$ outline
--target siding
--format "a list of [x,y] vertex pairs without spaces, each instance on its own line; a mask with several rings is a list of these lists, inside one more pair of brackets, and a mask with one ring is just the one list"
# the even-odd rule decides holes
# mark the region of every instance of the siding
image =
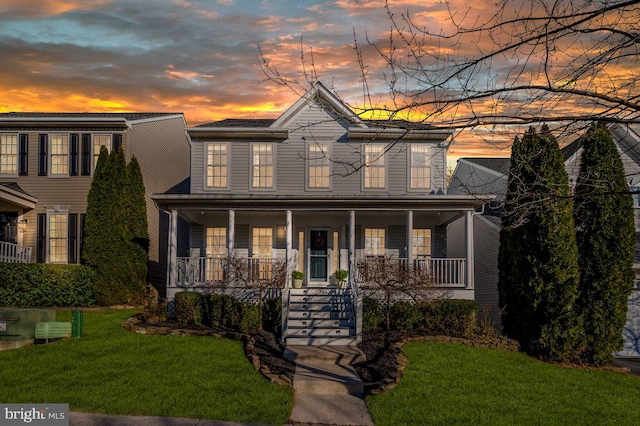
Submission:
[[494,194],[499,196],[495,199],[498,201],[502,200],[507,188],[507,177],[498,175],[479,168],[473,165],[463,161],[459,161],[452,177],[447,194],[477,195],[486,194]]

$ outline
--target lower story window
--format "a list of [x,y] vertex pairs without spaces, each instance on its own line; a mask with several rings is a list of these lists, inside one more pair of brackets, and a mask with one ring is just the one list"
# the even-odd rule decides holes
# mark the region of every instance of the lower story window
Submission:
[[227,229],[224,227],[213,227],[206,229],[206,279],[209,281],[222,281],[224,277],[224,264],[226,263],[227,247],[226,233]]
[[385,228],[365,228],[365,256],[383,256],[385,253]]
[[413,256],[416,258],[425,258],[431,256],[431,229],[413,229]]
[[66,214],[57,213],[49,215],[49,230],[48,234],[49,258],[49,263],[67,263],[68,260],[67,255],[68,215]]

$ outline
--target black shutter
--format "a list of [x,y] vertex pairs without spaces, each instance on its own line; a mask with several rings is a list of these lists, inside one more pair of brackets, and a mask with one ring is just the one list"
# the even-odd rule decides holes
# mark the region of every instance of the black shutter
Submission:
[[70,149],[69,158],[69,176],[78,176],[78,140],[79,134],[70,134],[69,151]]
[[46,241],[46,214],[37,214],[37,254],[36,258],[38,263],[45,263]]
[[113,151],[116,152],[120,149],[122,141],[122,134],[114,134],[113,137]]
[[78,245],[79,247],[79,255],[80,263],[84,263],[82,261],[82,256],[83,244],[85,237],[85,224],[86,214],[80,214],[80,228]]
[[68,245],[68,262],[66,263],[73,264],[78,263],[78,214],[68,214],[68,240],[67,238]]
[[40,134],[39,137],[39,162],[38,160],[39,167],[38,176],[47,176],[47,158],[48,138],[46,134]]
[[82,147],[81,170],[81,175],[85,176],[89,176],[91,173],[91,134],[82,134]]
[[28,176],[28,134],[19,134],[19,176]]

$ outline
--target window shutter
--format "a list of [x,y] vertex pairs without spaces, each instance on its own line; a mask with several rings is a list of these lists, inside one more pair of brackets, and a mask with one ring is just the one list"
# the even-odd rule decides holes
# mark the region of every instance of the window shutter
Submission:
[[70,134],[69,159],[69,176],[78,176],[78,140],[79,134]]
[[81,170],[81,176],[89,176],[91,173],[91,134],[82,134],[82,147]]
[[46,214],[37,214],[37,252],[36,261],[39,263],[45,263],[46,245]]
[[114,134],[113,137],[113,151],[116,152],[120,149],[122,141],[122,134]]
[[68,214],[68,236],[67,240],[68,246],[68,252],[67,252],[69,264],[74,264],[78,263],[78,214]]
[[28,134],[20,134],[19,137],[19,176],[28,176]]
[[82,256],[83,244],[85,236],[85,224],[86,214],[80,214],[80,231],[78,236],[79,256],[80,263],[84,263],[82,261]]
[[40,176],[47,176],[47,156],[48,134],[39,134],[39,160],[38,165],[39,163],[38,174]]

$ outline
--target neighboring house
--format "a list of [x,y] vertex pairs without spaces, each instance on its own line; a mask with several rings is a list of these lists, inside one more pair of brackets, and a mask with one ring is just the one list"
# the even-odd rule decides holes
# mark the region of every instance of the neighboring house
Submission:
[[[147,195],[166,190],[188,177],[189,165],[189,145],[185,130],[186,125],[182,113],[3,113],[0,117],[0,261],[33,261],[45,263],[79,263],[88,192],[101,146],[106,146],[109,150],[123,149],[127,160],[134,156],[139,160]],[[151,199],[147,197],[147,210],[150,239],[149,265],[151,282],[164,283],[166,275],[168,216],[157,209]]]
[[[490,215],[476,216],[474,236],[475,240],[475,283],[476,299],[482,309],[486,309],[494,320],[499,320],[498,294],[497,290],[498,278],[498,264],[497,259],[499,243],[500,222],[498,218],[500,209],[500,203],[504,198],[508,178],[509,158],[461,158],[452,177],[449,189],[449,194],[498,194],[493,209],[485,209]],[[627,323],[623,331],[624,349],[615,355],[622,356],[640,356],[640,195],[636,194],[633,196],[638,242],[634,256],[635,286],[629,298],[628,306]],[[620,153],[624,166],[627,180],[632,191],[640,191],[640,136],[628,127],[617,125],[611,125],[610,130]],[[575,185],[579,173],[582,139],[579,138],[562,149],[570,185]],[[462,249],[457,240],[452,238],[448,246],[448,254],[453,255]],[[492,221],[493,225],[482,226],[478,223],[482,219]],[[459,220],[451,224],[451,229],[459,229],[461,224]]]
[[[270,277],[275,260],[286,263],[286,284],[282,292],[284,335],[288,344],[354,344],[360,336],[362,308],[360,286],[365,285],[367,262],[382,262],[391,257],[433,272],[434,284],[449,291],[453,298],[473,299],[473,244],[473,229],[468,225],[461,236],[465,250],[456,258],[447,257],[447,224],[462,216],[470,226],[473,211],[488,199],[465,195],[446,195],[446,157],[451,131],[399,121],[393,129],[388,122],[364,122],[319,82],[276,120],[225,120],[187,129],[191,142],[191,177],[187,190],[152,195],[152,199],[172,216],[171,249],[167,288],[168,297],[186,289],[204,290],[229,280],[229,259],[243,258],[254,280]],[[343,294],[332,285],[332,274],[338,269],[349,270],[349,285]],[[291,289],[290,272],[297,269],[305,273],[305,288]],[[189,241],[182,241],[176,234],[180,218],[189,224]]]

